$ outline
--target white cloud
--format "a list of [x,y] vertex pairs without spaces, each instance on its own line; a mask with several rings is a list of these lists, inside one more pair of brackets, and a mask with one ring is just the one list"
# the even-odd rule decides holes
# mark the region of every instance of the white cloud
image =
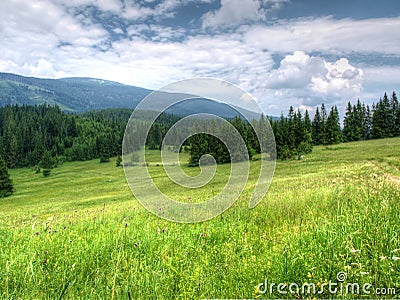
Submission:
[[[194,3],[201,3],[199,2],[207,3],[213,0],[164,0],[159,2],[153,9],[147,6],[141,5],[134,1],[125,1],[125,4],[123,8],[120,12],[121,16],[127,19],[134,20],[142,20],[146,19],[150,17],[154,17],[158,19],[165,19],[174,17],[176,12],[177,8]],[[156,2],[147,0],[146,3],[151,3]]]
[[400,21],[400,17],[394,18],[386,18],[359,20],[344,19],[340,20],[335,20],[329,16],[324,18],[312,19],[286,20],[278,22],[270,26],[262,25],[254,26],[250,28],[244,26],[243,33],[245,42],[254,47],[270,51],[288,53],[300,50],[307,52],[318,51],[337,54],[354,52],[396,54],[400,53]]
[[287,55],[280,63],[280,67],[269,74],[269,77],[266,83],[266,87],[271,89],[290,88],[303,88],[310,84],[313,76],[318,77],[324,77],[327,73],[324,60],[319,57],[311,57],[302,51],[296,51],[291,55]]
[[120,12],[122,5],[120,4],[122,4],[120,0],[94,0],[92,1],[93,5],[97,6],[100,10],[112,12],[116,12],[116,13]]
[[[104,0],[67,0],[35,0],[2,0],[0,4],[0,71],[43,77],[85,76],[101,78],[149,88],[158,88],[173,81],[198,76],[212,77],[228,80],[238,85],[256,98],[269,113],[278,114],[289,106],[309,108],[323,101],[328,104],[382,94],[384,90],[396,88],[400,74],[400,67],[361,67],[356,65],[349,54],[354,52],[373,56],[374,53],[400,55],[400,18],[392,18],[361,20],[336,20],[329,18],[289,20],[263,25],[243,25],[232,33],[221,32],[208,36],[200,29],[188,35],[187,29],[165,26],[154,20],[174,13],[178,7],[195,3],[195,0],[165,0],[154,8],[146,7],[134,1]],[[247,0],[249,5],[239,0],[224,0],[220,9],[203,17],[203,26],[221,26],[246,22],[254,17],[260,20],[265,18],[264,11],[268,5],[278,5],[284,1],[263,1]],[[108,32],[83,14],[73,15],[68,13],[70,7],[90,4],[122,16],[122,21],[126,23],[126,18],[135,20],[135,24],[127,28],[115,29],[115,33],[122,34],[126,30],[128,38],[111,42]],[[283,57],[277,69],[272,56],[277,53]],[[332,53],[343,59],[327,59],[326,53]]]
[[1,59],[1,65],[7,67],[2,71],[11,71],[20,68],[20,72],[29,75],[54,77],[58,74],[56,65],[57,61],[51,62],[52,68],[47,64],[51,59],[59,50],[60,44],[70,44],[77,48],[81,47],[85,48],[103,44],[107,36],[107,32],[102,28],[89,22],[85,25],[65,12],[62,7],[53,3],[48,1],[38,0],[34,2],[27,0],[19,0],[11,5],[6,1],[0,1],[0,35],[1,39],[0,50],[2,54]]
[[326,75],[322,77],[312,75],[311,84],[311,90],[318,94],[333,98],[345,98],[349,96],[359,95],[362,90],[363,76],[363,71],[349,64],[348,58],[342,58],[333,63],[325,62],[325,67],[327,71]]
[[351,65],[347,58],[342,58],[336,61],[330,62],[321,57],[315,56],[311,56],[301,51],[295,51],[294,53],[286,56],[281,60],[279,68],[270,71],[264,84],[259,86],[257,90],[257,94],[263,94],[260,98],[266,107],[270,107],[276,111],[275,104],[286,109],[291,105],[299,108],[303,110],[307,108],[310,112],[312,107],[323,102],[327,104],[342,103],[351,99],[356,99],[363,91],[363,87],[364,79],[362,70]]
[[221,0],[221,6],[218,10],[206,13],[202,18],[202,24],[203,28],[224,26],[237,25],[250,20],[252,21],[263,20],[265,19],[265,10],[261,6],[261,2],[258,0]]

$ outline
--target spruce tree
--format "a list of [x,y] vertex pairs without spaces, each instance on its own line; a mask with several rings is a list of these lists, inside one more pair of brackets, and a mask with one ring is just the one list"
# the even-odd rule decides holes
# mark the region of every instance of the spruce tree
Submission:
[[354,132],[353,140],[358,141],[362,139],[363,128],[363,124],[364,116],[365,113],[362,108],[362,104],[361,104],[360,100],[357,100],[357,104],[353,106],[354,121],[353,126],[353,134]]
[[386,93],[385,93],[383,99],[380,99],[378,103],[374,106],[372,120],[372,134],[374,138],[383,138],[391,136],[393,124],[393,115],[391,105]]
[[328,144],[327,143],[326,131],[327,113],[324,103],[322,103],[321,108],[321,126],[320,139],[320,143],[324,145]]
[[400,108],[397,96],[395,92],[393,91],[390,102],[391,102],[392,113],[393,123],[392,132],[392,136],[400,136]]
[[43,155],[43,156],[39,164],[40,167],[43,168],[43,172],[42,172],[45,177],[49,176],[52,168],[53,168],[54,164],[54,161],[51,155],[50,151],[46,151]]
[[383,137],[388,137],[392,136],[393,124],[393,114],[392,109],[389,98],[388,97],[386,93],[385,92],[383,99],[382,98],[383,125],[384,133]]
[[346,109],[346,111],[343,124],[344,124],[343,131],[343,141],[346,142],[353,141],[354,139],[354,116],[352,106],[350,102],[348,102]]
[[322,123],[322,119],[319,111],[319,107],[317,107],[312,124],[312,138],[315,145],[318,145],[322,143],[321,139]]
[[118,155],[116,159],[116,167],[117,167],[121,166],[122,160],[122,159],[121,155]]
[[371,111],[369,106],[368,104],[365,108],[364,113],[363,132],[363,137],[366,141],[367,140],[371,138],[372,120],[372,116]]
[[336,144],[340,143],[341,139],[341,133],[339,115],[336,105],[331,108],[326,124],[326,144]]
[[7,167],[6,163],[0,155],[0,198],[10,196],[14,191],[14,189],[12,181],[10,178]]
[[311,134],[312,132],[312,126],[311,121],[308,110],[305,111],[304,122],[304,129]]

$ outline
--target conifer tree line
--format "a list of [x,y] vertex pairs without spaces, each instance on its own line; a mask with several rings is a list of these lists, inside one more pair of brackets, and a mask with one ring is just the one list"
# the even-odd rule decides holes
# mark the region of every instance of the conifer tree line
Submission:
[[277,158],[282,159],[289,159],[295,157],[299,157],[312,151],[313,145],[330,145],[345,142],[392,137],[400,136],[400,106],[396,93],[392,92],[390,99],[386,93],[376,104],[373,104],[371,108],[363,103],[359,100],[354,104],[348,101],[343,123],[343,129],[341,128],[338,108],[333,105],[328,111],[324,104],[317,108],[312,121],[307,110],[303,115],[300,110],[296,111],[290,106],[287,116],[281,115],[280,120],[269,119],[275,136],[277,154]]
[[392,92],[390,100],[386,92],[384,95],[376,104],[373,104],[371,108],[358,100],[356,104],[352,105],[349,101],[347,105],[344,121],[343,134],[343,142],[392,137],[400,136],[400,108],[397,96],[395,92]]
[[[6,106],[0,109],[0,156],[4,159],[8,168],[27,167],[35,166],[43,170],[43,175],[50,175],[49,171],[59,163],[65,161],[81,161],[99,158],[101,162],[107,162],[109,158],[120,154],[126,125],[132,112],[130,109],[109,109],[98,111],[93,111],[82,114],[69,114],[62,111],[60,107],[45,104],[36,106]],[[172,115],[162,114],[151,128],[146,145],[153,149],[158,149],[165,134],[172,125],[179,117]]]
[[61,111],[60,107],[45,104],[37,106],[7,106],[0,109],[0,154],[6,161],[9,168],[33,166],[38,166],[49,170],[61,161],[87,160],[98,157],[106,159],[119,153],[121,148],[121,138],[126,122],[106,117],[99,114],[95,116],[86,116],[67,114]]
[[14,191],[14,187],[12,181],[8,172],[8,169],[6,163],[2,157],[0,155],[0,198],[6,197],[11,195]]
[[[44,170],[49,170],[60,162],[67,161],[87,160],[97,158],[104,162],[121,153],[122,142],[127,122],[132,112],[128,109],[110,109],[79,114],[64,113],[60,107],[45,104],[36,106],[7,106],[0,109],[0,154],[8,168],[35,166]],[[312,120],[308,111],[302,112],[290,107],[287,116],[281,115],[279,119],[268,118],[275,136],[277,158],[286,159],[299,157],[312,151],[313,145],[326,145],[376,138],[400,136],[400,109],[397,96],[394,91],[390,97],[386,94],[376,103],[370,106],[358,101],[354,104],[348,103],[343,123],[343,129],[341,129],[338,110],[336,106],[327,109],[324,104],[317,108]],[[255,153],[267,152],[272,155],[273,151],[269,149],[271,136],[262,136],[266,131],[268,120],[264,116],[250,123],[239,117],[228,120],[242,135],[248,149],[248,157],[252,158]],[[214,137],[202,134],[187,140],[185,144],[191,153],[190,164],[195,165],[203,154],[209,153],[214,156],[219,164],[230,161],[227,148]],[[167,114],[162,114],[151,127],[147,137],[146,146],[151,149],[159,149],[166,134],[171,127],[181,117]],[[239,161],[243,158],[240,155],[234,159]],[[172,136],[179,137],[179,132]],[[148,127],[143,123],[143,128]]]
[[[191,166],[195,166],[199,165],[200,158],[205,154],[208,154],[212,156],[218,164],[243,161],[244,160],[251,159],[255,153],[260,153],[260,144],[258,141],[257,135],[253,127],[247,122],[240,117],[237,116],[232,119],[228,120],[229,124],[225,122],[219,122],[213,119],[204,121],[205,120],[200,120],[192,124],[193,129],[192,130],[194,134],[183,144],[188,146],[190,154],[189,165]],[[241,148],[237,140],[235,140],[234,129],[239,133],[243,140],[246,148]],[[212,134],[202,133],[196,133],[206,129],[207,126]],[[226,143],[228,143],[230,149],[225,145],[223,141],[217,138],[222,135]],[[257,125],[262,125],[260,120]]]

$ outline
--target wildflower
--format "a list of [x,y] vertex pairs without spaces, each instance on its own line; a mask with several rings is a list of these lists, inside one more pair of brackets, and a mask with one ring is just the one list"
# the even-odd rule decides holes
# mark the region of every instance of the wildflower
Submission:
[[200,236],[203,237],[206,235],[203,233],[201,233]]
[[381,261],[385,260],[388,258],[385,256],[381,256],[379,257]]
[[361,275],[368,275],[369,273],[370,272],[365,272],[361,271],[360,274]]
[[136,244],[135,242],[134,247],[137,248],[138,246],[137,242]]
[[163,227],[162,232],[165,233],[166,231],[165,227],[164,229]]
[[354,249],[350,249],[350,252],[353,253],[360,253],[361,251],[362,250]]
[[390,252],[396,253],[394,252],[400,251],[400,249],[395,249]]
[[126,222],[125,227],[128,227],[128,223],[127,224]]
[[400,260],[400,257],[394,256],[391,258],[395,261]]
[[48,253],[47,249],[45,252],[45,255],[49,254]]
[[37,235],[38,237],[39,233],[38,230],[37,232],[36,230],[35,235]]
[[43,264],[47,264],[47,259],[44,259],[43,262]]

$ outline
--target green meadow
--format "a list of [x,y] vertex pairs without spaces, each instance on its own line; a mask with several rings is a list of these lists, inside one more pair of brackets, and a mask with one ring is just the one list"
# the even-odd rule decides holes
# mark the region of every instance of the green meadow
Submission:
[[[221,215],[209,221],[193,224],[178,224],[158,218],[143,208],[130,192],[122,167],[116,167],[113,159],[108,163],[101,163],[97,160],[82,162],[65,163],[52,170],[48,178],[27,168],[9,170],[16,190],[12,196],[0,200],[0,297],[6,299],[185,299],[212,298],[365,298],[400,297],[400,138],[386,139],[317,147],[302,160],[278,161],[274,178],[268,193],[256,208],[248,210],[248,202],[257,179],[259,160],[252,161],[247,186],[235,204]],[[197,190],[186,190],[172,185],[166,177],[157,151],[150,154],[149,172],[162,191],[181,201],[205,201],[223,189],[229,175],[230,165],[219,165],[211,184]],[[370,293],[329,293],[327,286],[329,282],[340,284],[356,283],[360,285],[371,284]],[[277,290],[278,283],[291,284],[313,283],[320,294],[296,292],[283,294]],[[194,175],[199,169],[183,166],[185,172]],[[276,285],[264,291],[266,281]],[[339,271],[346,278],[337,279]],[[188,161],[184,153],[181,161]]]

